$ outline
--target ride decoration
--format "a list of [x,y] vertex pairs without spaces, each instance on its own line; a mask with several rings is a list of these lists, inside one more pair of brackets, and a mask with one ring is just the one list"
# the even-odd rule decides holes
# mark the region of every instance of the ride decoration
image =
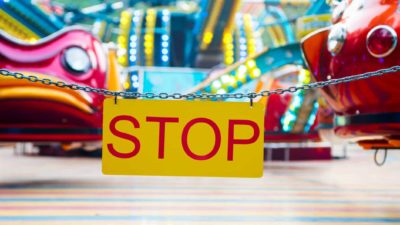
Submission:
[[200,91],[207,93],[216,94],[233,93],[237,89],[246,84],[254,80],[259,79],[262,75],[288,64],[301,64],[301,58],[299,46],[298,44],[291,44],[289,45],[283,46],[276,48],[264,49],[263,51],[251,56],[230,66],[223,70],[219,71],[213,76],[211,76],[200,84],[189,91],[194,93]]
[[29,1],[20,1],[0,0],[0,27],[1,29],[18,38],[25,41],[32,42],[36,41],[41,38],[45,37],[61,29],[64,27],[64,23],[52,14],[47,14],[40,8],[36,5]]
[[[312,126],[314,125],[318,109],[317,94],[312,91],[305,92],[303,89],[298,92],[294,93],[290,102],[287,110],[281,119],[282,129],[284,132],[301,133],[305,133],[309,132]],[[300,69],[298,85],[309,84],[311,81],[310,72],[304,69]]]
[[[22,140],[49,141],[88,141],[101,139],[101,131],[102,105],[104,97],[92,93],[56,88],[64,83],[73,83],[77,85],[89,85],[98,88],[109,88],[115,90],[121,90],[113,83],[118,82],[118,74],[116,63],[111,56],[106,56],[113,51],[106,52],[100,42],[85,30],[71,27],[60,31],[48,37],[33,43],[19,41],[0,31],[0,68],[21,72],[32,81],[36,79],[43,81],[31,83],[5,76],[1,77],[0,101],[3,106],[0,110],[1,120],[0,139],[14,141]],[[52,86],[45,85],[51,82],[58,85]],[[14,77],[22,77],[16,73]],[[25,112],[29,107],[29,113]]]
[[[399,49],[397,45],[399,29],[398,1],[384,1],[374,0],[368,1],[354,0],[350,2],[346,1],[334,1],[332,19],[333,27],[319,30],[308,36],[302,41],[302,47],[306,61],[316,81],[335,79],[352,79],[352,74],[361,73],[372,70],[391,67],[398,64]],[[398,74],[372,79],[344,85],[342,84],[321,89],[323,95],[336,114],[335,125],[335,132],[338,136],[348,138],[356,138],[361,146],[367,149],[382,148],[399,148],[400,144],[399,132],[400,122],[397,118],[400,112],[400,105],[398,83],[399,83]]]
[[[288,19],[284,12],[277,7],[254,2],[254,7],[250,4],[244,4],[243,9],[247,13],[237,13],[235,21],[237,26],[230,32],[224,33],[224,38],[222,42],[224,51],[224,58],[225,64],[229,66],[224,71],[219,71],[201,84],[193,88],[192,93],[200,90],[204,92],[214,94],[231,93],[238,89],[242,86],[257,80],[262,76],[287,64],[292,64],[303,65],[302,57],[295,33],[300,32],[303,36],[307,33],[330,24],[330,16],[325,13],[328,6],[326,3],[314,2],[308,9],[305,16],[292,19]],[[250,32],[257,29],[257,34]],[[232,59],[237,62],[231,65]],[[292,28],[300,29],[297,31]],[[252,15],[256,15],[254,19]]]

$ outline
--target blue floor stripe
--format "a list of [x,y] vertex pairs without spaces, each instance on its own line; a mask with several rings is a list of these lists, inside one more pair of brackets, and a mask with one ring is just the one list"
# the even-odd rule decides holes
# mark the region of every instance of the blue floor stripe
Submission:
[[186,198],[167,198],[163,199],[157,198],[139,198],[141,197],[133,198],[38,198],[32,197],[34,198],[0,198],[0,202],[212,202],[235,203],[300,203],[308,203],[312,204],[316,203],[321,204],[355,204],[353,203],[362,204],[387,205],[393,204],[400,205],[400,201],[396,200],[336,200],[324,199],[320,200],[306,199],[222,199]]
[[361,217],[282,217],[260,216],[217,216],[213,215],[201,216],[194,215],[174,216],[111,216],[99,215],[97,216],[0,216],[0,221],[143,221],[169,221],[171,222],[176,221],[199,222],[271,222],[304,222],[321,223],[326,222],[341,223],[400,223],[400,218],[380,217],[373,218]]

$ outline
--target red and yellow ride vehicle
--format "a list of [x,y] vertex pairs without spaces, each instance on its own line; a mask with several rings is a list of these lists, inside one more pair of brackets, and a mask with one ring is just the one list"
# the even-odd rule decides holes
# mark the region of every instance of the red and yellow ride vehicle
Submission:
[[[398,46],[398,35],[400,31],[400,23],[399,4],[397,0],[345,0],[343,1],[334,1],[332,21],[333,25],[328,28],[319,30],[305,37],[302,42],[304,57],[316,81],[323,81],[355,75],[390,67],[400,65],[400,46]],[[368,149],[387,148],[387,149],[400,147],[400,73],[396,72],[373,78],[335,85],[323,88],[321,92],[335,112],[335,134],[347,138],[354,138],[362,146]]]
[[[10,76],[0,76],[0,141],[28,141],[37,142],[44,141],[67,142],[80,142],[101,140],[102,104],[104,97],[96,94],[45,85],[40,82],[31,82],[14,78]],[[0,31],[0,68],[29,75],[34,75],[41,79],[49,79],[62,82],[101,88],[116,89],[117,73],[115,56],[114,51],[108,50],[95,38],[88,32],[82,29],[73,27],[62,30],[34,43],[28,43],[20,41]]]

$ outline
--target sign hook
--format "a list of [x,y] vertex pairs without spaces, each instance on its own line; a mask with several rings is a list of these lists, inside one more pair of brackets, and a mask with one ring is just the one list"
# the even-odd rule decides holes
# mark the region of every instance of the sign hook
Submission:
[[248,96],[250,100],[250,106],[252,109],[253,106],[254,97],[255,99],[257,97],[256,93],[250,93]]
[[381,162],[378,162],[377,157],[378,153],[380,150],[381,149],[376,149],[375,152],[374,157],[374,161],[377,166],[383,166],[385,164],[387,157],[387,151],[388,151],[387,149],[383,149],[384,151],[384,153],[383,158]]

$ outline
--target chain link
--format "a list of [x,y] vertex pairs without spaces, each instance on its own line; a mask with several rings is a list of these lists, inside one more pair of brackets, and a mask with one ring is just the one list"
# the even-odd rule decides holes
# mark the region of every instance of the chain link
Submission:
[[88,86],[83,86],[76,84],[69,84],[62,81],[55,81],[45,78],[41,78],[31,75],[25,75],[21,73],[11,71],[4,69],[0,69],[0,76],[13,77],[17,79],[23,79],[32,82],[39,82],[45,85],[53,85],[60,88],[66,88],[74,90],[80,90],[85,92],[94,93],[106,96],[119,96],[125,98],[142,98],[153,99],[155,98],[166,99],[170,98],[175,99],[185,99],[189,100],[198,99],[209,99],[213,100],[218,99],[227,99],[229,98],[240,99],[244,98],[253,99],[257,97],[267,97],[275,94],[280,95],[287,92],[292,93],[302,90],[308,90],[326,87],[326,86],[333,85],[360,80],[383,75],[400,71],[400,66],[394,66],[392,67],[370,72],[349,76],[345,76],[341,78],[333,79],[305,84],[301,86],[294,86],[284,89],[267,90],[257,93],[238,93],[216,94],[205,93],[197,94],[187,94],[175,93],[171,94],[165,93],[146,93],[134,92],[114,91],[106,90],[108,89],[95,88]]

